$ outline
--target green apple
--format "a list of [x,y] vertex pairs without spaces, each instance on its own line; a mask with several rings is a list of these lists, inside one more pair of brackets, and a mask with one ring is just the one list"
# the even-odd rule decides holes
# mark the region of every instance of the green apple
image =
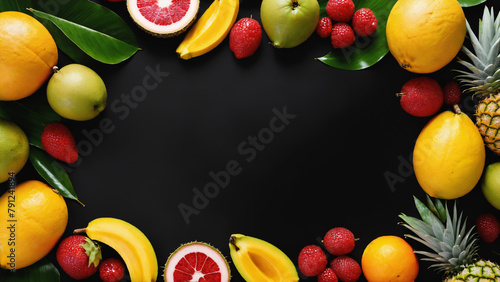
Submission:
[[484,195],[488,202],[496,208],[500,210],[500,162],[496,162],[487,166],[485,170],[483,178],[481,183],[482,191]]
[[77,64],[69,64],[58,70],[57,69],[50,79],[47,86],[47,98],[50,105],[53,110],[60,115],[65,118],[78,121],[86,121],[94,118],[105,109],[107,100],[107,92],[105,84],[99,75],[91,69],[83,65]]
[[261,21],[264,29],[274,47],[279,48],[291,48],[299,45],[308,39],[314,32],[318,23],[320,14],[320,8],[317,0],[263,0],[261,4]]

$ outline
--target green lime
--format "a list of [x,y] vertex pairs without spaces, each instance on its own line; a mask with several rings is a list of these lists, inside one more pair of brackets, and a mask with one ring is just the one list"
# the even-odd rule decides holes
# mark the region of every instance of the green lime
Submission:
[[486,167],[481,185],[483,193],[488,202],[496,208],[500,210],[500,162],[496,162],[491,164]]
[[29,156],[29,143],[26,135],[22,129],[14,123],[0,117],[0,183],[5,182],[9,177],[9,173],[18,173],[23,168],[27,161]]

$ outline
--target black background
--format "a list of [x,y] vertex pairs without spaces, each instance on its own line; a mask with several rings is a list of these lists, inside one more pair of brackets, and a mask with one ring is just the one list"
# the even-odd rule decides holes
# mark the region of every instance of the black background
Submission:
[[[68,199],[69,219],[64,238],[96,217],[115,217],[128,221],[143,231],[154,246],[159,264],[159,282],[167,258],[179,245],[196,240],[212,244],[226,256],[231,266],[232,281],[243,281],[230,259],[228,240],[231,234],[240,233],[266,240],[283,250],[296,265],[299,252],[306,245],[320,243],[322,237],[330,228],[342,226],[351,230],[359,240],[351,256],[360,262],[364,248],[371,240],[383,235],[403,236],[407,231],[398,224],[400,212],[416,216],[412,195],[424,198],[411,167],[411,154],[418,134],[430,118],[415,118],[402,110],[395,95],[409,78],[420,76],[401,69],[390,53],[372,67],[357,72],[332,68],[315,59],[331,51],[330,41],[314,34],[304,43],[292,49],[273,49],[265,32],[259,50],[250,58],[237,60],[229,49],[227,37],[214,51],[187,61],[177,58],[175,51],[183,36],[165,39],[156,38],[142,31],[131,21],[124,2],[114,3],[94,1],[113,10],[127,22],[137,37],[141,50],[127,61],[113,66],[98,64],[90,66],[103,78],[108,90],[108,108],[95,119],[85,122],[64,121],[74,134],[80,149],[80,160],[69,173],[76,192],[85,207]],[[195,214],[186,222],[178,207],[182,203],[193,207],[194,187],[203,192],[203,187],[212,180],[210,173],[225,170],[228,162],[239,163],[240,171]],[[477,215],[487,211],[499,216],[499,212],[486,202],[479,188],[459,200],[459,208],[463,209],[471,227]],[[149,69],[164,72],[156,88],[150,90],[136,103],[127,106],[121,99],[122,95],[131,95],[142,86]],[[284,111],[294,116],[282,131],[266,136],[276,110]],[[238,18],[251,16],[260,22],[260,1],[241,0]],[[450,70],[461,67],[455,61],[438,72],[427,75],[443,84],[457,75]],[[239,146],[250,149],[249,138],[260,135],[270,141],[252,155],[238,151]],[[484,257],[499,261],[500,241],[494,244],[481,244],[480,254]],[[429,264],[421,261],[418,281],[440,281],[441,276],[428,268]],[[475,32],[484,5],[463,9]],[[42,180],[29,164],[18,176],[18,182],[32,178]],[[465,98],[461,108],[470,115],[474,110],[472,100]],[[61,272],[61,282],[71,280],[56,264],[55,249],[48,256]],[[487,150],[487,164],[500,161],[499,157]],[[103,246],[103,257],[118,256],[112,249]],[[60,52],[59,67],[73,62]],[[202,0],[199,16],[211,2]],[[490,0],[484,4],[500,9],[498,2]],[[103,121],[111,121],[106,131],[99,127]],[[421,244],[409,241],[415,249],[425,249]],[[386,175],[399,176],[391,185]],[[316,281],[316,277],[307,279],[301,275],[301,281]],[[87,281],[99,281],[96,274]]]

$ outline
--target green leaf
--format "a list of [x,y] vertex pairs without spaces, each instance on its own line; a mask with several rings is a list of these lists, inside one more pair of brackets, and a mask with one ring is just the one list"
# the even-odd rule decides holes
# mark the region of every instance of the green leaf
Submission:
[[[316,58],[318,60],[332,67],[347,70],[359,70],[367,68],[373,65],[382,59],[389,51],[386,36],[386,24],[390,11],[397,0],[354,0],[356,9],[365,8],[370,8],[375,15],[378,21],[377,31],[373,34],[367,37],[357,37],[356,41],[352,46],[341,49],[335,49],[324,56]],[[327,0],[320,0],[320,12],[322,16],[326,15],[326,6]]]
[[24,282],[28,281],[47,282],[56,282],[60,281],[60,274],[56,267],[46,258],[44,258],[30,266],[17,270],[14,272],[0,268],[0,281],[5,282]]
[[88,57],[103,63],[110,64],[117,64],[129,58],[139,50],[135,36],[131,30],[122,18],[108,8],[86,0],[72,0],[59,3],[53,7],[44,6],[41,0],[37,5],[29,9],[37,19],[43,23],[51,33],[58,47],[66,54],[76,62],[81,63],[86,63]]
[[478,5],[483,3],[487,1],[485,0],[458,0],[458,1],[462,7],[470,7]]
[[62,165],[54,158],[44,151],[31,145],[29,158],[34,167],[37,171],[52,187],[57,189],[61,195],[67,198],[72,199],[77,201],[83,205],[78,199],[74,190],[70,179],[67,173]]
[[32,6],[32,1],[30,0],[18,0],[14,1],[2,0],[4,1],[0,1],[0,12],[7,11],[18,11],[22,12],[27,13],[27,8]]

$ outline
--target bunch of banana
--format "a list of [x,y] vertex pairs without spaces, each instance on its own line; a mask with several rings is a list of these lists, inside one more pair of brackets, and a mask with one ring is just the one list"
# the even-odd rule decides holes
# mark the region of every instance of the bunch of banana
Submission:
[[80,233],[85,232],[89,238],[103,243],[113,248],[121,257],[125,263],[129,272],[130,276],[132,282],[139,282],[156,281],[158,274],[158,266],[155,252],[149,240],[139,229],[127,222],[116,218],[98,218],[91,221],[86,228],[80,229],[76,229],[73,233]]
[[225,39],[236,20],[239,9],[239,0],[215,0],[192,27],[178,47],[176,51],[179,57],[186,60],[195,57],[202,55],[210,51],[220,44]]
[[256,238],[239,234],[232,234],[229,241],[230,254],[233,262],[241,276],[248,282],[286,282],[299,281],[298,273],[295,266],[288,256],[275,246],[263,240]]

